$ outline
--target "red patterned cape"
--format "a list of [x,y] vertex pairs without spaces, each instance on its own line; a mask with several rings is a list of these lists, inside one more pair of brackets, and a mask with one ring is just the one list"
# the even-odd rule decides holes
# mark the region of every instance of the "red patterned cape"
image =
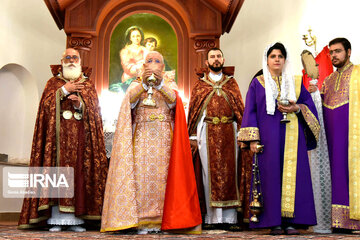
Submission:
[[[232,179],[231,182],[237,181],[239,196],[239,200],[233,200],[234,204],[227,207],[237,207],[240,212],[242,212],[240,218],[249,219],[249,210],[248,212],[249,201],[252,159],[252,155],[249,150],[241,149],[238,156],[238,180]],[[191,95],[188,118],[188,127],[189,135],[195,136],[196,134],[197,125],[202,113],[202,109],[206,99],[213,89],[213,87],[200,79],[194,85]],[[226,93],[233,112],[234,120],[237,124],[239,130],[241,125],[244,108],[244,104],[242,98],[239,88],[234,78],[231,78],[226,84],[222,86],[222,90]],[[204,191],[202,179],[202,168],[197,147],[192,147],[192,152],[199,197],[202,213],[206,212]],[[236,190],[234,185],[220,186],[216,186],[216,182],[220,182],[213,179],[212,184],[211,194],[214,201],[223,202],[230,200],[228,196],[232,196],[232,200],[236,198]],[[226,150],[232,149],[230,148],[223,148],[216,143],[222,134],[221,141],[225,141],[229,136],[225,136],[226,133],[233,134],[222,130],[220,134],[217,132],[211,133],[210,128],[214,126],[209,126],[208,138],[207,142],[214,145],[216,151],[213,155],[209,149],[209,157],[214,156],[215,153],[232,154]],[[212,172],[211,177],[231,176],[235,176],[233,169],[224,169],[225,173],[218,168],[211,167],[211,160],[210,162],[210,171]],[[208,107],[208,114],[217,114],[216,105]],[[228,67],[223,69],[225,75],[233,73],[234,69]],[[202,77],[203,75],[204,69],[200,69],[198,75]],[[220,107],[220,112],[224,111],[224,107]],[[231,116],[230,111],[226,115]],[[228,104],[225,100],[223,104]],[[226,195],[222,194],[226,191]],[[218,98],[215,93],[215,98]]]
[[47,198],[25,198],[24,200],[19,222],[19,228],[25,229],[45,225],[48,218],[51,217],[51,205],[59,205],[60,212],[74,212],[76,216],[91,220],[100,220],[102,208],[104,191],[108,167],[105,149],[101,114],[97,94],[94,85],[88,78],[92,69],[83,68],[84,77],[78,80],[83,81],[84,87],[80,94],[84,105],[83,116],[82,120],[77,120],[73,118],[66,120],[60,115],[57,120],[56,109],[60,107],[61,111],[66,110],[73,110],[72,104],[71,100],[64,98],[57,103],[57,92],[65,83],[60,74],[61,70],[61,65],[51,65],[53,76],[47,83],[41,98],[37,115],[34,132],[30,162],[30,166],[46,167],[67,166],[74,167],[75,179],[75,196],[72,198],[51,199]]

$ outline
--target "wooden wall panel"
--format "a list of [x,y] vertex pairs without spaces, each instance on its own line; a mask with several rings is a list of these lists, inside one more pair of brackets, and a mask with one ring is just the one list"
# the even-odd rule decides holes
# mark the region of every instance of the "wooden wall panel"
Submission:
[[66,11],[65,20],[65,31],[70,33],[73,29],[80,30],[84,31],[86,29],[90,29],[91,27],[91,23],[89,3],[85,0],[81,0],[76,2],[69,7]]
[[191,89],[196,78],[195,69],[205,66],[206,53],[208,49],[219,46],[219,38],[225,31],[229,31],[236,16],[244,0],[123,0],[44,0],[60,29],[64,26],[64,29],[68,37],[67,42],[67,47],[72,47],[79,49],[84,66],[88,66],[93,68],[93,72],[92,79],[95,83],[98,93],[101,93],[102,89],[108,88],[109,80],[109,64],[110,42],[112,32],[119,22],[130,15],[138,13],[152,13],[164,19],[173,27],[178,39],[178,83],[179,87],[184,93],[186,97],[190,96]]

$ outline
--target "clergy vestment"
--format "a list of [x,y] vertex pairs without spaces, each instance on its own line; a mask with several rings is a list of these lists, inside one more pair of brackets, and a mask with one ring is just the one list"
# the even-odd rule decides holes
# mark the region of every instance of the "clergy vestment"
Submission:
[[[73,213],[75,216],[90,220],[100,220],[108,166],[105,149],[101,115],[96,90],[89,78],[92,69],[83,68],[84,72],[79,79],[75,80],[82,83],[84,87],[79,94],[82,104],[81,119],[75,117],[75,111],[72,100],[66,98],[61,88],[67,81],[62,76],[61,65],[51,65],[53,76],[46,85],[40,101],[34,132],[30,162],[30,167],[73,167],[75,176],[74,197],[54,199],[46,198],[25,198],[19,220],[19,228],[26,229],[46,224],[46,220],[52,217],[52,210],[51,206],[58,206],[58,210],[63,213]],[[70,111],[72,117],[66,119],[62,113],[66,111]],[[68,224],[73,225],[79,224],[79,219]]]
[[[248,199],[250,187],[250,168],[249,161],[248,161],[245,167],[246,159],[251,161],[251,157],[248,152],[243,154],[243,161],[238,161],[237,131],[240,127],[244,106],[239,88],[234,78],[223,73],[217,76],[211,73],[204,73],[203,77],[197,81],[192,91],[190,102],[188,120],[189,136],[197,138],[198,147],[193,147],[193,159],[195,166],[197,178],[197,184],[205,223],[210,224],[226,223],[233,224],[238,223],[237,214],[237,210],[248,211]],[[247,213],[243,217],[248,218]]]
[[[279,226],[287,224],[292,225],[316,225],[316,218],[311,179],[307,151],[316,147],[316,142],[319,132],[319,126],[316,109],[309,93],[301,83],[301,79],[296,79],[295,88],[297,103],[301,110],[299,114],[291,113],[286,115],[292,122],[285,124],[279,123],[283,116],[282,114],[276,107],[274,115],[267,114],[266,107],[265,83],[263,75],[253,79],[249,87],[246,99],[246,104],[242,124],[239,135],[239,140],[248,144],[252,141],[259,141],[261,145],[265,145],[262,153],[258,153],[258,160],[263,201],[263,211],[258,217],[259,223],[250,222],[250,227],[255,228],[265,228]],[[279,93],[281,84],[281,76],[275,80]]]
[[358,182],[360,178],[360,172],[359,141],[360,133],[358,129],[360,125],[359,118],[359,85],[360,75],[359,66],[354,66],[351,62],[331,74],[325,79],[321,90],[321,94],[323,99],[323,110],[324,122],[328,146],[332,179],[332,228],[340,228],[358,230],[360,229],[360,191]]
[[155,107],[144,105],[143,100],[148,97],[145,87],[139,78],[130,85],[121,106],[115,135],[106,187],[101,232],[123,230],[128,228],[149,229],[158,229],[167,230],[191,228],[201,224],[201,216],[196,187],[194,172],[191,162],[191,154],[187,131],[183,104],[176,91],[176,83],[171,80],[163,80],[159,89],[155,87],[152,98],[156,103]]

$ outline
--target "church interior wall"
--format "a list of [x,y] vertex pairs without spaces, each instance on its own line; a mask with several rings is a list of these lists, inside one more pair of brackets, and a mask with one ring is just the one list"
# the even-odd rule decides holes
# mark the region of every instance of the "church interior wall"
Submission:
[[0,62],[0,99],[1,103],[0,110],[0,127],[0,153],[9,154],[9,161],[24,162],[29,160],[30,155],[33,130],[40,98],[47,81],[51,76],[50,65],[59,63],[66,43],[66,36],[63,31],[59,31],[51,15],[46,6],[42,1],[34,0],[20,1],[22,0],[2,0],[0,11],[0,51],[1,55]]
[[314,48],[306,46],[302,38],[303,34],[307,34],[310,26],[312,30],[312,35],[317,36],[317,52],[319,53],[333,38],[340,37],[346,37],[352,44],[352,50],[351,61],[355,64],[360,64],[360,32],[356,27],[359,20],[358,8],[355,6],[357,2],[353,0],[345,0],[341,1],[331,0],[274,0],[270,1],[266,0],[246,0],[243,5],[235,21],[229,34],[223,35],[220,40],[220,46],[224,52],[226,65],[235,66],[235,77],[237,80],[244,99],[250,82],[255,73],[262,68],[262,61],[265,49],[268,44],[279,41],[283,43],[287,48],[289,52],[293,70],[296,75],[301,75],[302,67],[300,55],[305,48],[314,54]]
[[8,155],[8,161],[15,163],[27,163],[30,155],[30,148],[32,141],[33,131],[39,99],[39,95],[37,89],[37,83],[31,74],[22,66],[15,64],[9,64],[0,69],[0,82],[3,83],[0,89],[0,102],[5,103],[0,105],[0,111],[4,117],[0,118],[0,126],[3,126],[0,131],[1,136],[0,143],[0,153],[4,153]]
[[[10,154],[10,159],[21,159],[25,162],[29,160],[30,155],[32,136],[39,101],[47,80],[51,77],[50,64],[60,64],[61,55],[66,45],[66,36],[63,30],[59,30],[44,2],[36,0],[2,0],[0,10],[0,103],[0,153]],[[317,39],[317,49],[318,53],[333,38],[342,36],[348,38],[352,44],[352,55],[351,59],[355,64],[360,63],[360,34],[355,25],[358,21],[358,11],[356,7],[351,7],[356,4],[354,0],[345,0],[341,1],[331,0],[246,0],[239,13],[229,34],[223,35],[220,40],[220,45],[225,55],[226,65],[235,66],[235,77],[239,84],[244,99],[252,76],[261,68],[263,52],[265,48],[270,42],[282,41],[288,49],[293,63],[294,72],[300,76],[302,67],[300,57],[302,50],[307,49],[314,52],[313,47],[307,48],[301,36],[311,27]],[[7,205],[3,205],[0,198],[0,212],[9,209]]]
[[[66,36],[64,31],[59,31],[51,15],[43,1],[33,0],[1,0],[0,9],[0,114],[0,153],[7,154],[9,163],[28,163],[30,156],[32,139],[37,110],[41,95],[47,81],[52,76],[49,65],[59,63],[66,44]],[[1,193],[0,202],[0,213],[20,212],[22,203],[22,199],[17,199],[3,198]],[[0,176],[2,176],[3,170],[4,165],[0,165]],[[2,189],[2,181],[3,177],[0,177],[0,184]]]

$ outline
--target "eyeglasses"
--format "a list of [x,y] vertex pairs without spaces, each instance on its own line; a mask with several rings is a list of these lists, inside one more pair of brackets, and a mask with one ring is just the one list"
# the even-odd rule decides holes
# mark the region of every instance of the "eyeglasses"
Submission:
[[74,61],[78,61],[79,60],[79,56],[75,55],[69,56],[71,55],[68,55],[64,57],[65,60],[69,60],[73,59]]
[[150,58],[150,59],[147,60],[147,63],[152,63],[154,61],[156,63],[160,63],[162,62],[158,59],[154,59],[154,60]]
[[342,52],[344,50],[342,49],[337,49],[333,50],[330,50],[329,53],[330,56],[334,54],[334,53],[338,54]]

